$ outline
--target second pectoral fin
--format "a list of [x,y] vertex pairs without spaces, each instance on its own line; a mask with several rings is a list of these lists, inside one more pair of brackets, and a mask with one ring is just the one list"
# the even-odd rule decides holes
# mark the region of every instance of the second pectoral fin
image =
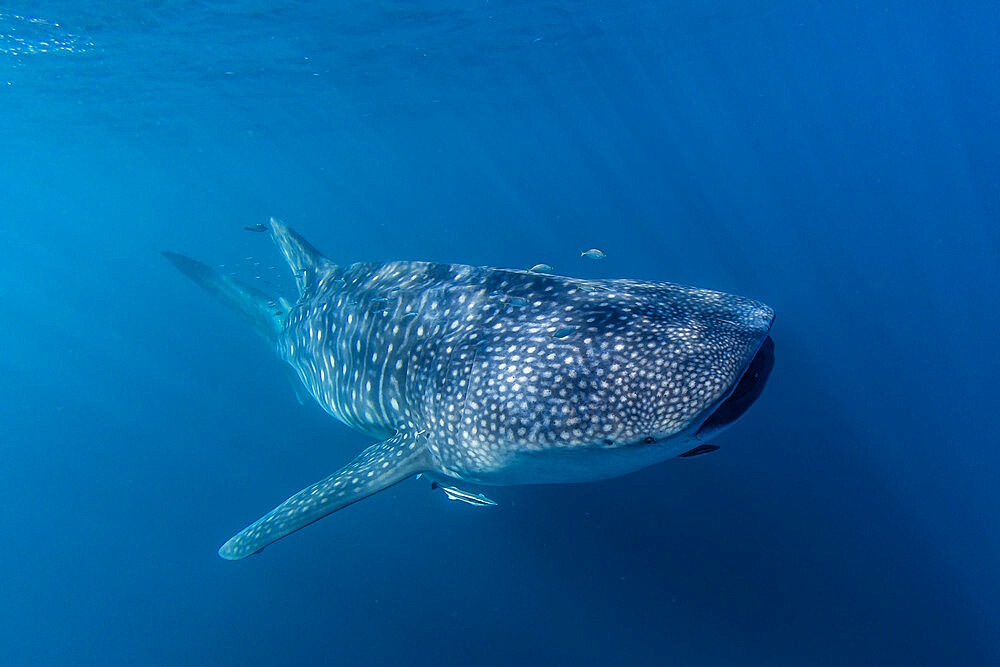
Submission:
[[715,445],[707,444],[702,444],[677,456],[681,458],[687,458],[702,455],[716,451],[721,448]]

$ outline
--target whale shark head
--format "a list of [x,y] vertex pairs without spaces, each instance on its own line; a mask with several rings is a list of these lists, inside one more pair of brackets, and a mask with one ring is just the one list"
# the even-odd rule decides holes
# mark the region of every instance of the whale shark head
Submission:
[[501,424],[502,440],[519,442],[525,451],[561,449],[627,449],[637,445],[683,444],[710,438],[735,422],[759,396],[773,364],[773,344],[768,336],[775,315],[767,305],[739,296],[667,283],[608,281],[600,292],[569,289],[565,294],[549,294],[549,300],[557,306],[540,317],[525,309],[494,338],[491,354],[471,395],[492,421],[483,420],[483,427]]

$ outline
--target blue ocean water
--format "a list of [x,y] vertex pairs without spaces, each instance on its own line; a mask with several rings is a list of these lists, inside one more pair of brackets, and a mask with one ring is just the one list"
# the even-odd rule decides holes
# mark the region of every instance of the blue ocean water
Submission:
[[[0,457],[0,533],[0,659],[6,664],[542,664],[719,665],[996,664],[1000,659],[1000,539],[996,399],[1000,222],[1000,6],[990,2],[508,2],[52,1],[0,5]],[[268,291],[291,296],[295,286],[266,237],[243,229],[278,215],[336,261],[415,259],[508,266],[548,263],[567,275],[668,280],[748,295],[774,306],[777,364],[763,396],[740,423],[716,439],[721,451],[595,484],[492,488],[500,508],[479,509],[449,502],[417,481],[395,486],[238,563],[217,558],[218,545],[286,496],[333,471],[371,441],[296,400],[281,364],[252,331],[170,267],[157,252],[169,248],[217,265]],[[601,263],[579,259],[590,246],[608,252]]]

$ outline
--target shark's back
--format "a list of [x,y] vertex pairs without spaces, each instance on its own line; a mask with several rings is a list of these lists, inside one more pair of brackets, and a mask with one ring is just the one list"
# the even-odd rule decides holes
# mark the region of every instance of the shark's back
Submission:
[[318,277],[288,314],[285,327],[278,339],[278,351],[298,371],[305,385],[329,412],[351,426],[372,433],[389,433],[404,426],[453,431],[467,395],[477,357],[508,332],[522,330],[518,320],[533,297],[537,308],[540,298],[565,289],[555,277],[488,267],[424,262],[392,262],[388,263],[359,263],[344,267],[333,267]]
[[369,263],[333,268],[321,275],[288,314],[284,331],[278,339],[279,353],[297,370],[305,385],[326,410],[352,427],[376,434],[393,432],[404,426],[425,425],[435,412],[435,404],[445,400],[440,391],[450,385],[442,379],[447,364],[467,339],[475,340],[483,324],[496,314],[489,302],[480,297],[489,268],[421,262],[394,262],[381,264]]

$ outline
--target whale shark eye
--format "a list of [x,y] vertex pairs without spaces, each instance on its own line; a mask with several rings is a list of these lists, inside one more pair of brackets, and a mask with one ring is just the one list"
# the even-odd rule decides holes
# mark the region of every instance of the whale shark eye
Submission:
[[648,436],[642,441],[646,444],[651,444],[655,442],[655,440],[652,436]]

